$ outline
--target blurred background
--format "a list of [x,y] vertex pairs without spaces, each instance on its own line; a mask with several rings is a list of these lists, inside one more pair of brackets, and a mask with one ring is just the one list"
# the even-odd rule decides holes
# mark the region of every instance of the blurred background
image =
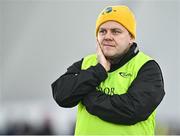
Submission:
[[59,107],[52,98],[51,83],[61,76],[71,64],[89,54],[95,52],[95,21],[100,11],[106,6],[111,5],[124,4],[130,7],[135,14],[137,22],[137,37],[136,41],[139,45],[140,49],[148,54],[158,61],[162,70],[164,78],[166,95],[157,110],[157,117],[156,134],[161,134],[166,135],[171,134],[176,135],[180,134],[180,61],[180,1],[178,0],[98,0],[9,0],[0,0],[0,133],[5,135],[10,134],[73,134],[75,123],[77,107],[68,109]]

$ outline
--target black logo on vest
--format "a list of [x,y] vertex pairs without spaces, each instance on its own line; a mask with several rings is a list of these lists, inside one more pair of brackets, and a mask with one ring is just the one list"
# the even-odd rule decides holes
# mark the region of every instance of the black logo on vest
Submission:
[[114,92],[115,88],[110,87],[112,88],[108,87],[101,88],[103,87],[98,87],[96,88],[97,90],[109,95],[114,95]]
[[123,72],[119,72],[120,75],[125,78],[131,77],[133,75],[131,73]]

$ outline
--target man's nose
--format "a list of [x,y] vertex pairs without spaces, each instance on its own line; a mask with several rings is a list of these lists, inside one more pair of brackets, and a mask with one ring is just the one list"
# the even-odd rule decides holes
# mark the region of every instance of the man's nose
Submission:
[[111,31],[107,31],[106,35],[105,35],[104,39],[108,40],[112,40],[113,39]]

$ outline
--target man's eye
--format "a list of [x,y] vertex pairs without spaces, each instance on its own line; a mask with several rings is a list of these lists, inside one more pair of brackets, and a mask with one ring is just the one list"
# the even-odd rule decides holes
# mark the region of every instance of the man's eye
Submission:
[[118,34],[122,32],[119,31],[113,31],[114,34]]
[[103,30],[100,30],[99,33],[105,33],[107,31]]

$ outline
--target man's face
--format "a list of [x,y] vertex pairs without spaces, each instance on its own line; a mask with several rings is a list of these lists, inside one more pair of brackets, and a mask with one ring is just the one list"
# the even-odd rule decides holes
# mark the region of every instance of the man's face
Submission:
[[126,52],[127,52],[131,45],[130,45],[134,40],[126,29],[125,27],[124,27],[120,24],[114,21],[110,21],[106,22],[100,26],[98,32],[97,39],[99,43],[103,53],[107,59],[112,59],[120,56]]

